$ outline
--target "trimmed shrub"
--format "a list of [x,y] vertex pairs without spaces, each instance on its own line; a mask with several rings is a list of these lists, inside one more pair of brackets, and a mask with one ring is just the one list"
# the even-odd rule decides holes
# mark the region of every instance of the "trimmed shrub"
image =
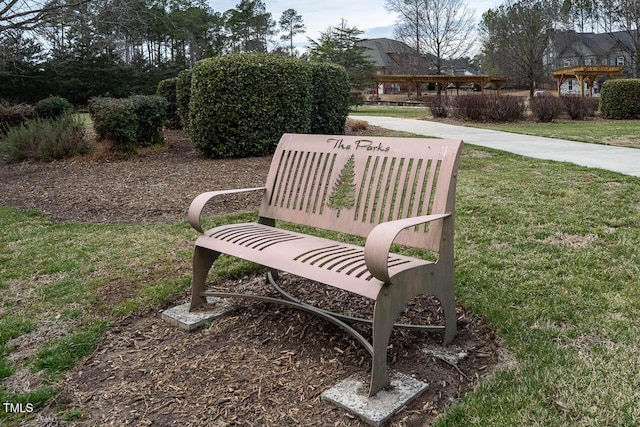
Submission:
[[596,98],[585,97],[581,96],[568,95],[561,97],[563,102],[565,111],[566,111],[572,120],[583,120],[587,117],[594,117],[598,108],[599,100]]
[[602,86],[600,94],[600,109],[602,117],[608,119],[633,119],[640,118],[640,79],[622,79],[618,80],[607,80]]
[[38,117],[45,119],[54,119],[60,117],[65,113],[72,110],[73,108],[72,104],[64,98],[55,96],[48,96],[50,97],[41,100],[36,103],[35,108]]
[[180,116],[178,115],[178,111],[176,87],[178,78],[174,77],[160,81],[158,85],[156,95],[164,97],[167,102],[166,115],[166,121],[165,126],[170,129],[181,129],[181,125]]
[[163,143],[162,127],[166,119],[167,102],[162,96],[152,95],[134,95],[126,99],[132,103],[135,114],[135,118],[137,122],[135,142],[137,146],[142,147]]
[[467,120],[471,121],[480,122],[487,120],[487,110],[488,98],[483,95],[459,95],[454,98],[452,102],[452,117],[463,120]]
[[129,99],[118,99],[103,97],[89,99],[89,111],[94,123],[94,127],[99,137],[111,141],[113,145],[113,150],[124,152],[130,152],[135,151],[134,145],[136,140],[137,120],[133,104]]
[[487,104],[486,115],[487,121],[496,122],[513,122],[521,120],[525,117],[526,107],[526,103],[524,97],[497,95],[483,95],[487,97]]
[[4,134],[11,128],[21,125],[27,121],[36,117],[36,113],[34,108],[27,104],[12,104],[4,101],[0,103],[0,135]]
[[25,160],[51,161],[89,152],[89,146],[84,138],[85,131],[84,124],[80,118],[70,113],[66,113],[54,120],[38,118],[29,121],[19,126],[11,128],[0,141],[0,159],[4,162],[19,162]]
[[450,103],[449,98],[441,95],[438,95],[434,97],[428,97],[428,100],[425,102],[429,110],[434,118],[447,118],[450,114]]
[[530,98],[530,104],[529,104],[534,120],[538,122],[550,122],[559,117],[564,110],[564,104],[562,100],[554,96],[542,96]]
[[185,130],[189,128],[189,106],[191,95],[191,85],[192,69],[186,69],[181,71],[178,75],[176,83],[176,99],[178,115],[182,126]]
[[290,57],[253,53],[249,54],[235,54],[205,59],[197,63],[193,69],[189,115],[190,120],[189,129],[195,149],[205,157],[233,157],[260,156],[273,153],[282,134],[287,132],[298,133],[308,133],[310,129],[311,110],[314,102],[310,92],[312,77],[311,67],[304,61]]
[[488,95],[461,95],[453,98],[451,108],[452,116],[458,119],[479,122],[512,122],[520,120],[524,117],[526,106],[523,98],[512,96]]
[[94,127],[99,137],[112,141],[114,150],[125,152],[134,152],[136,146],[143,147],[163,142],[162,125],[166,118],[167,101],[162,97],[153,95],[146,96],[140,95],[135,95],[128,98],[120,99],[97,97],[89,100],[88,107],[91,116],[94,122]]
[[366,131],[369,125],[367,121],[348,118],[346,121],[345,128],[345,132],[348,133],[357,133],[361,132]]
[[313,99],[313,103],[311,114],[310,132],[318,134],[344,134],[345,124],[349,111],[350,100],[349,83],[347,72],[342,66],[326,63],[310,63],[312,76],[312,81],[311,92]]

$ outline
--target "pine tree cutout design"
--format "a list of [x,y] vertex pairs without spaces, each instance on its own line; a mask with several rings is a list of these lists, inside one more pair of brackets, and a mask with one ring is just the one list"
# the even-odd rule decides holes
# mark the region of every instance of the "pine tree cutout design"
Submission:
[[333,191],[329,198],[328,206],[333,209],[337,209],[337,217],[339,217],[341,209],[349,209],[354,207],[356,186],[354,182],[355,176],[355,156],[352,154],[349,158],[340,172],[334,185]]

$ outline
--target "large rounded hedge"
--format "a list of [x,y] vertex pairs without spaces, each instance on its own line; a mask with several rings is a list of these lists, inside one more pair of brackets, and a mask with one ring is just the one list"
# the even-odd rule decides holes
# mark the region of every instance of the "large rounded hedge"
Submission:
[[328,63],[311,63],[312,75],[312,87],[313,103],[311,121],[311,133],[322,134],[343,134],[349,109],[349,82],[346,70],[341,66]]
[[603,84],[600,95],[600,109],[602,117],[608,119],[633,119],[640,118],[640,79],[622,79],[618,80],[608,80]]
[[195,149],[201,154],[208,157],[231,157],[260,156],[273,152],[282,134],[286,132],[308,133],[310,129],[310,115],[312,104],[310,90],[312,78],[310,68],[305,62],[288,57],[263,54],[236,54],[225,56],[209,58],[197,63],[193,69],[190,108],[190,133]]

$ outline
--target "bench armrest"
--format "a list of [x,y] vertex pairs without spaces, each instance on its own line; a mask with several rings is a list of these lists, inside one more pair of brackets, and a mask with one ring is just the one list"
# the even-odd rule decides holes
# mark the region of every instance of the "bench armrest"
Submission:
[[374,228],[368,235],[365,243],[364,256],[367,268],[374,277],[386,283],[390,283],[388,267],[388,258],[391,246],[398,234],[404,229],[436,220],[451,216],[450,213],[421,216],[381,223]]
[[189,208],[188,217],[189,222],[193,228],[203,234],[203,230],[201,224],[201,214],[204,207],[208,201],[217,196],[222,195],[233,194],[245,192],[262,191],[266,189],[266,187],[258,187],[254,188],[227,190],[206,192],[199,195],[193,200]]

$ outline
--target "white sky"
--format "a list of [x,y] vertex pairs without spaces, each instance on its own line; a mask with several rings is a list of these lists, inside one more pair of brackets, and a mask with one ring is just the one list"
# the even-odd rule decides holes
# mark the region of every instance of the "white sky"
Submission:
[[[306,33],[298,35],[294,38],[295,45],[302,50],[309,44],[307,38],[317,40],[320,33],[330,27],[337,26],[342,18],[346,19],[350,27],[355,26],[359,29],[365,31],[363,38],[393,37],[393,30],[396,20],[396,16],[385,9],[385,0],[329,0],[311,1],[291,0],[287,1],[277,0],[262,0],[275,21],[278,21],[283,11],[290,8],[294,9],[300,14],[307,29]],[[478,22],[485,11],[503,4],[503,0],[481,0],[475,1],[467,0],[466,5],[475,12]],[[215,12],[223,12],[236,6],[241,0],[208,0],[208,4],[212,7]]]

